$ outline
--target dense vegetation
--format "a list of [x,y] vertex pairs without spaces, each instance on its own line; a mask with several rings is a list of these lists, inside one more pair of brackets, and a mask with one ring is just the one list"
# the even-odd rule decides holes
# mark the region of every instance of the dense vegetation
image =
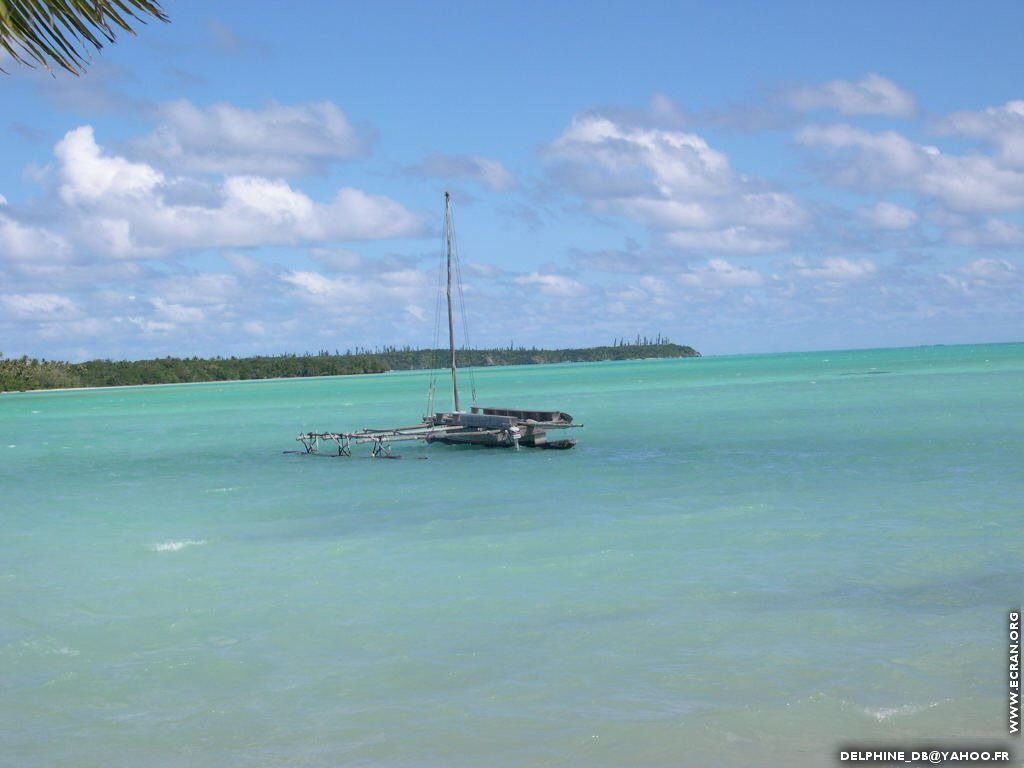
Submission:
[[[498,349],[460,350],[457,355],[459,367],[476,367],[573,362],[588,362],[650,358],[688,357],[700,355],[690,347],[677,345],[664,341],[646,343],[642,340],[640,344],[627,344],[621,343],[611,346],[549,350],[523,347]],[[389,370],[404,370],[447,367],[448,349],[438,350],[385,350],[375,353],[375,357],[383,362]]]
[[[379,349],[297,355],[264,356],[243,358],[165,358],[135,361],[96,360],[80,363],[0,357],[0,391],[219,381],[377,373],[395,370],[438,368],[447,366],[448,350],[420,350],[387,347]],[[662,338],[650,339],[637,337],[636,343],[620,340],[609,346],[553,350],[513,348],[458,351],[460,367],[482,367],[486,366],[700,356],[692,347],[673,344]]]

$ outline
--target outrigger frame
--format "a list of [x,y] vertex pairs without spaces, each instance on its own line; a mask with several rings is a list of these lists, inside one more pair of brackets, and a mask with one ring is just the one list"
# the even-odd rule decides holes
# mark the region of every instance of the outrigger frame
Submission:
[[[307,454],[321,454],[320,442],[334,443],[337,448],[330,453],[351,458],[352,454],[352,444],[371,444],[371,458],[398,458],[392,454],[392,443],[413,441],[434,442],[441,442],[450,437],[449,433],[463,432],[464,428],[459,426],[443,427],[436,427],[426,424],[386,429],[367,429],[346,433],[318,432],[300,433],[296,440],[301,442]],[[520,430],[513,425],[506,429],[478,430],[474,432],[474,437],[481,439],[491,438],[496,446],[507,444],[519,449]]]

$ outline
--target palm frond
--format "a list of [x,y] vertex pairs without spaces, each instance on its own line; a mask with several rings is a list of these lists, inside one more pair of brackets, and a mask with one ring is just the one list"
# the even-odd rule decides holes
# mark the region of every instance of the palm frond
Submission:
[[170,20],[157,0],[0,0],[0,48],[18,62],[28,66],[40,66],[49,70],[53,64],[77,75],[83,73],[90,61],[89,48],[100,50],[105,42],[115,42],[117,31],[135,35],[134,23],[146,23],[151,17],[163,22]]

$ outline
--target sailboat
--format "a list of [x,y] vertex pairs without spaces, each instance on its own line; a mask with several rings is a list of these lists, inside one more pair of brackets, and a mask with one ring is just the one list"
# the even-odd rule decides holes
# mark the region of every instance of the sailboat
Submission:
[[372,444],[371,455],[375,457],[398,458],[392,454],[392,443],[407,441],[421,441],[429,444],[464,445],[513,448],[527,447],[547,449],[570,449],[577,443],[574,438],[552,438],[550,434],[582,426],[573,423],[572,416],[562,411],[479,406],[473,403],[468,411],[461,408],[459,393],[452,292],[453,282],[453,230],[450,193],[445,191],[446,288],[449,353],[453,407],[452,411],[434,411],[434,386],[431,382],[428,412],[420,424],[384,429],[366,429],[350,432],[301,432],[296,439],[303,444],[306,453],[321,453],[321,443],[334,444],[338,456],[351,456],[352,444]]

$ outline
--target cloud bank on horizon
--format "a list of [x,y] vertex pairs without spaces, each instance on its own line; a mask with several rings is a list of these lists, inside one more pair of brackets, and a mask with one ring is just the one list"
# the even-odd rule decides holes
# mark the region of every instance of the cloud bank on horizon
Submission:
[[[392,344],[430,345],[437,286],[441,189],[453,190],[473,344],[579,346],[656,333],[717,353],[1023,339],[1024,317],[1024,92],[995,103],[942,111],[883,71],[864,71],[855,78],[790,80],[725,108],[687,103],[687,83],[651,77],[642,105],[581,103],[552,106],[540,130],[524,126],[494,140],[445,139],[407,124],[357,91],[349,102],[326,82],[307,87],[316,98],[295,98],[268,85],[268,97],[189,98],[183,73],[166,98],[140,102],[111,86],[101,71],[80,88],[106,91],[89,109],[66,93],[77,85],[15,73],[3,82],[9,105],[33,106],[39,114],[8,110],[5,123],[25,154],[6,158],[18,170],[0,179],[0,352],[69,359],[298,352]],[[167,67],[140,79],[173,80]]]

